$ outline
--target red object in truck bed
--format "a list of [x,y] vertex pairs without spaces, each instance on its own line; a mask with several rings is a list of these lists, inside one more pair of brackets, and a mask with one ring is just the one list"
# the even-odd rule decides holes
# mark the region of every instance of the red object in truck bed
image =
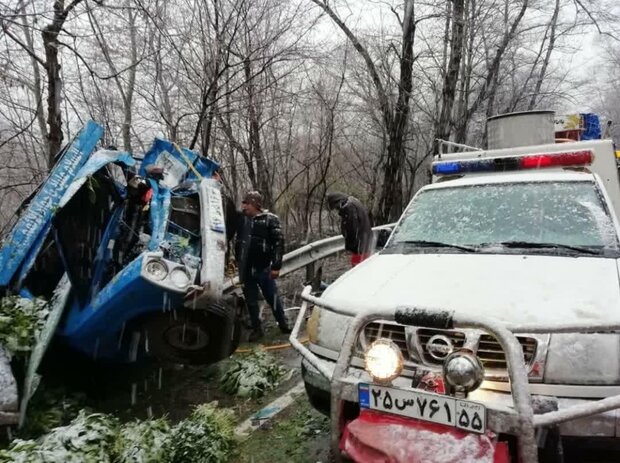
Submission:
[[507,443],[497,441],[492,433],[478,435],[448,426],[362,409],[358,418],[347,424],[340,442],[340,448],[357,463],[466,463],[470,462],[491,463],[511,463]]

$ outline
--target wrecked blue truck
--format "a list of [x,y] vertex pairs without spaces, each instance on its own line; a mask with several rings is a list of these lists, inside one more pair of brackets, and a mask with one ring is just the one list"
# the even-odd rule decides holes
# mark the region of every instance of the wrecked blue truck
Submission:
[[[125,362],[148,356],[184,363],[211,363],[226,357],[234,350],[239,328],[235,309],[222,303],[226,244],[224,215],[220,182],[213,176],[219,166],[214,162],[166,140],[156,139],[149,151],[140,157],[114,149],[97,149],[103,134],[102,126],[90,121],[58,155],[54,167],[47,178],[19,209],[17,221],[0,245],[0,290],[5,295],[18,295],[28,298],[40,297],[49,301],[50,314],[47,326],[38,347],[44,351],[52,340],[84,356],[103,361]],[[43,353],[33,352],[40,362]]]

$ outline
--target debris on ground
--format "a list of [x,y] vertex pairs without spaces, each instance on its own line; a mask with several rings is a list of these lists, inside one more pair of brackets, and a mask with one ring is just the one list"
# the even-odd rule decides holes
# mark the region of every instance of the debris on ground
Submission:
[[329,459],[329,419],[311,408],[304,395],[299,396],[293,404],[271,419],[268,426],[260,428],[253,432],[251,436],[241,444],[237,459],[233,461],[240,463],[269,463],[279,461],[293,463],[313,463],[320,462],[327,463]]
[[215,463],[226,462],[232,457],[235,446],[234,427],[235,420],[233,412],[227,409],[219,409],[215,403],[198,405],[190,417],[171,428],[166,419],[136,421],[123,425],[113,416],[99,413],[89,414],[82,410],[79,414],[69,425],[55,428],[37,440],[24,440],[16,439],[7,450],[0,451],[0,463],[103,463],[107,462],[122,463],[177,463],[188,462]]
[[243,397],[248,397],[255,398],[262,397],[266,391],[274,389],[279,383],[286,373],[286,369],[277,362],[274,357],[263,350],[259,349],[255,349],[249,354],[232,359],[230,367],[226,370],[221,379],[222,388],[226,393]]

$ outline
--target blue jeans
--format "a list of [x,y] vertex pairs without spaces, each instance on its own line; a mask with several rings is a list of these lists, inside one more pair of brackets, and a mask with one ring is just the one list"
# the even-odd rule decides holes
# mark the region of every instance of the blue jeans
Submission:
[[268,304],[271,306],[274,316],[280,327],[286,327],[287,323],[282,302],[278,294],[277,288],[275,280],[271,278],[269,268],[247,276],[244,281],[244,286],[243,290],[253,329],[257,330],[261,328],[261,324],[259,316],[258,293],[259,288]]

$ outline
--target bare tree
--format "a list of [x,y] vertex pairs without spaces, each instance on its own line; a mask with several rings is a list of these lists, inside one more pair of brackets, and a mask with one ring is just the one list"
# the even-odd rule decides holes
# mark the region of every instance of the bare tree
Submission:
[[403,141],[407,127],[409,112],[409,103],[412,86],[412,72],[414,59],[413,48],[416,26],[414,4],[414,0],[406,0],[402,22],[402,39],[400,61],[400,74],[397,100],[393,106],[389,99],[382,79],[369,52],[359,39],[329,5],[326,1],[319,0],[310,0],[323,10],[345,34],[365,62],[376,91],[384,125],[389,138],[382,185],[376,213],[377,220],[383,222],[396,219],[401,213],[403,204],[402,191],[402,177],[405,160],[405,153]]

